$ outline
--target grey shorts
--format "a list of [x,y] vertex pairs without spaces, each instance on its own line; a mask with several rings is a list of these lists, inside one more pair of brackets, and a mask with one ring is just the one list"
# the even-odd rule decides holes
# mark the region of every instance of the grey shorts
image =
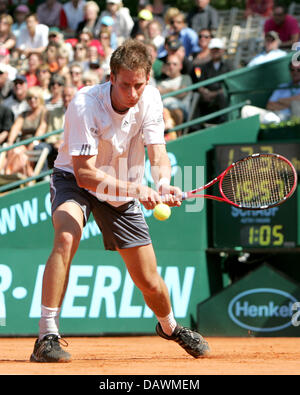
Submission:
[[88,220],[91,212],[98,226],[102,233],[105,250],[112,250],[130,248],[145,245],[152,243],[149,233],[149,229],[144,217],[139,201],[134,200],[117,207],[112,206],[108,203],[101,201],[84,189],[79,187],[73,174],[59,169],[54,168],[50,184],[50,190],[52,209],[52,214],[61,203],[70,202],[74,202],[80,206],[84,215],[84,226]]

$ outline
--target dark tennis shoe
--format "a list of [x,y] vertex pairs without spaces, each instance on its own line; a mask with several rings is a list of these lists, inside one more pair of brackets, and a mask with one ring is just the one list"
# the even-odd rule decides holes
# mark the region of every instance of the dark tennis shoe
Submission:
[[185,351],[191,355],[195,358],[203,357],[208,355],[210,351],[209,345],[205,339],[197,332],[181,326],[177,324],[176,328],[171,336],[166,335],[163,331],[159,322],[156,326],[156,331],[159,336],[165,339],[170,340],[176,341],[181,347],[185,349]]
[[[31,354],[30,361],[33,362],[71,362],[71,355],[67,352],[62,349],[59,336],[51,334],[46,336],[41,340],[37,339],[35,343],[33,353]],[[64,345],[67,345],[67,343],[64,339]]]

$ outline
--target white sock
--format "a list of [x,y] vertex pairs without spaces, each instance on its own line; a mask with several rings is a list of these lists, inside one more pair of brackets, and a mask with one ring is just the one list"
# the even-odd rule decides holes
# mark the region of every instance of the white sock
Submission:
[[157,317],[158,320],[161,326],[163,331],[166,335],[171,336],[173,332],[177,325],[177,323],[174,317],[172,309],[171,312],[165,317]]
[[54,334],[58,336],[59,336],[59,318],[60,308],[50,308],[42,305],[41,308],[41,317],[39,322],[39,326],[40,330],[39,337],[40,341],[44,336],[51,334]]

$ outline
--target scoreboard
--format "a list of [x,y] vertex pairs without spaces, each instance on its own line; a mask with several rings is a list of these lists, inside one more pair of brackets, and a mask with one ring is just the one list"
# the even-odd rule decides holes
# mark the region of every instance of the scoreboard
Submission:
[[[279,206],[264,210],[242,210],[226,204],[215,201],[212,202],[212,238],[211,242],[213,248],[233,248],[237,247],[250,248],[294,248],[297,244],[297,232],[298,226],[297,221],[298,217],[297,210],[297,189],[293,196],[286,202]],[[214,152],[214,169],[215,173],[213,177],[218,175],[232,163],[246,156],[256,153],[277,153],[283,155],[293,163],[298,172],[300,160],[300,144],[292,143],[273,143],[268,142],[268,144],[242,144],[216,145]]]

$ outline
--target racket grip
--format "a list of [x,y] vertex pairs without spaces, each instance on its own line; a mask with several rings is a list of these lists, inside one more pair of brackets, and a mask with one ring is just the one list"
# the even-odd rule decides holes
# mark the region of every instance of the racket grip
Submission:
[[183,192],[182,195],[182,200],[186,200],[188,197],[188,196],[187,192]]

